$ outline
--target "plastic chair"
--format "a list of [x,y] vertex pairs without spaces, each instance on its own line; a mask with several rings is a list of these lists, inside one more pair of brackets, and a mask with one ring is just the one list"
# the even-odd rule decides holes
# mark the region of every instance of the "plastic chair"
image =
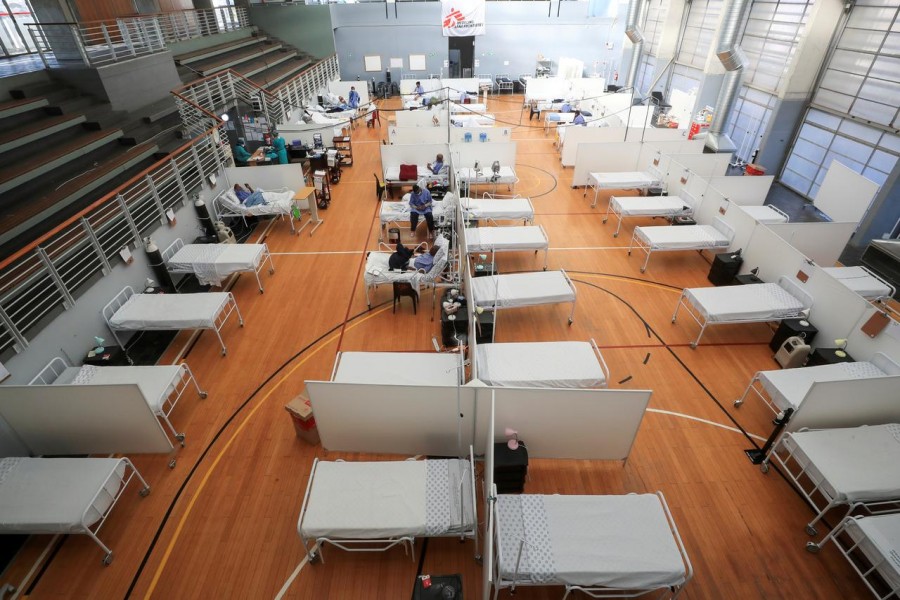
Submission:
[[381,201],[384,197],[385,187],[379,179],[377,174],[373,174],[375,179],[376,185],[376,197],[377,201]]

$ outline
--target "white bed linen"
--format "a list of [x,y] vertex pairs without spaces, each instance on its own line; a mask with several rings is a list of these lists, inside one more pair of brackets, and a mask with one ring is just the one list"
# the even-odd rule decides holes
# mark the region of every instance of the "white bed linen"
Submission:
[[445,185],[449,183],[448,169],[442,169],[441,173],[435,174],[425,165],[417,165],[417,175],[415,179],[409,180],[400,180],[400,168],[398,164],[396,166],[389,166],[385,168],[384,175],[385,182],[394,184],[401,183],[405,183],[412,184],[424,180],[428,183],[434,182]]
[[490,386],[505,387],[576,388],[600,388],[606,385],[606,376],[590,342],[527,342],[523,343],[490,343],[477,345],[476,360],[478,379]]
[[461,104],[454,102],[450,102],[450,113],[485,113],[487,110],[487,105],[482,103]]
[[795,459],[804,466],[812,481],[819,483],[832,499],[847,502],[866,501],[870,502],[900,498],[900,425],[895,424],[797,432],[785,434],[784,446],[793,450]]
[[534,209],[529,198],[487,199],[479,199],[461,198],[461,205],[464,216],[473,219],[516,220],[521,219],[531,221],[534,217]]
[[690,204],[686,202],[677,196],[628,197],[618,197],[612,196],[610,200],[610,207],[624,216],[659,216],[676,215],[690,210]]
[[847,523],[846,530],[854,541],[859,542],[859,547],[868,558],[871,564],[875,565],[881,575],[886,579],[893,589],[900,589],[900,514],[886,514],[869,516],[851,520]]
[[660,183],[659,178],[647,172],[642,171],[640,172],[592,172],[588,175],[594,182],[596,187],[603,189],[622,189],[643,188],[653,186]]
[[835,267],[823,268],[824,271],[836,279],[845,286],[864,297],[869,299],[880,298],[891,296],[893,291],[884,282],[873,276],[862,267],[854,266],[849,267]]
[[472,295],[476,306],[504,308],[521,307],[575,301],[575,295],[563,271],[542,271],[534,272],[494,275],[485,277],[476,277],[472,279]]
[[814,382],[825,382],[852,379],[862,379],[874,377],[883,377],[889,375],[873,364],[866,361],[813,366],[801,368],[763,371],[758,373],[760,382],[776,406],[783,411],[789,408],[798,409]]
[[[380,209],[380,218],[382,224],[397,222],[409,222],[410,208],[408,194],[400,201],[382,201]],[[455,207],[455,203],[446,199],[432,202],[432,214],[435,220],[442,217],[451,218]],[[420,222],[425,219],[420,217]]]
[[783,223],[788,221],[786,216],[774,210],[768,206],[762,205],[756,206],[742,206],[740,207],[756,220],[761,223]]
[[264,191],[263,196],[266,203],[248,207],[242,204],[237,198],[232,190],[225,190],[218,198],[221,205],[232,213],[240,215],[251,216],[290,215],[293,205],[293,197],[295,193],[293,190],[277,191]]
[[[686,576],[684,564],[658,496],[651,494],[619,496],[581,496],[549,495],[541,496],[547,524],[531,522],[527,514],[519,513],[525,538],[532,544],[528,549],[528,562],[519,565],[519,579],[530,573],[538,554],[545,557],[549,553],[553,577],[544,583],[638,589],[666,587],[683,583]],[[501,557],[500,571],[502,576],[511,580],[515,577],[520,538],[508,524],[509,519],[515,519],[517,502],[528,496],[509,496],[500,494],[498,498],[498,526]],[[537,531],[542,524],[548,532],[542,544]]]
[[500,166],[499,172],[496,180],[493,180],[494,175],[489,164],[480,169],[480,175],[476,174],[475,168],[461,168],[458,172],[458,181],[474,184],[494,183],[505,184],[515,183],[517,180],[515,171],[512,167],[506,166]]
[[180,365],[158,365],[156,366],[119,366],[97,367],[90,369],[88,378],[78,376],[85,373],[85,367],[67,367],[53,383],[53,385],[75,384],[92,385],[137,384],[143,395],[152,409],[156,412],[161,411],[163,401],[175,390],[175,379],[182,369]]
[[333,378],[334,382],[347,383],[398,385],[420,385],[453,386],[458,384],[460,361],[458,355],[442,353],[384,352],[342,352],[339,356],[338,368]]
[[763,320],[769,318],[774,320],[794,316],[807,307],[778,284],[765,283],[723,287],[693,288],[685,289],[685,296],[703,315],[709,322],[721,322],[745,320]]
[[157,329],[182,329],[211,328],[215,326],[216,317],[230,298],[226,292],[210,293],[178,294],[134,294],[109,319],[111,325],[117,329],[128,330]]
[[647,245],[656,250],[708,248],[729,246],[730,239],[711,225],[690,225],[686,226],[635,226],[635,234]]
[[494,114],[484,113],[480,114],[472,113],[455,113],[450,116],[451,125],[458,127],[494,127],[496,120]]
[[109,507],[112,498],[102,493],[85,517],[85,511],[91,504],[97,492],[105,486],[113,498],[118,493],[126,464],[119,459],[89,458],[5,458],[0,461],[0,533],[80,533],[85,531],[84,525],[92,526]]
[[174,271],[191,272],[198,276],[200,282],[209,285],[218,285],[226,277],[234,273],[258,268],[263,258],[265,244],[187,244],[177,251],[168,261],[169,268]]
[[467,249],[474,252],[493,251],[532,250],[548,248],[549,242],[542,228],[537,226],[511,226],[509,227],[479,227],[467,228],[465,233]]

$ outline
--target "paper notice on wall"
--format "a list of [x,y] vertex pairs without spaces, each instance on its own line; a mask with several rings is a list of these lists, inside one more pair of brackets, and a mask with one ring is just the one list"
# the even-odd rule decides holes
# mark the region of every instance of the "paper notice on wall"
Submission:
[[442,0],[442,31],[444,37],[456,37],[484,35],[485,31],[485,0]]

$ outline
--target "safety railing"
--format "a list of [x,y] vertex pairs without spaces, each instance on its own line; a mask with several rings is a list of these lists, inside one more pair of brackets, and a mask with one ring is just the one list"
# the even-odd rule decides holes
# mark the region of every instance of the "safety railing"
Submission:
[[166,43],[162,32],[156,19],[152,17],[136,17],[131,18],[81,23],[32,23],[26,25],[33,41],[44,64],[48,67],[48,59],[53,58],[60,64],[79,62],[94,67],[165,51]]
[[93,282],[106,275],[122,260],[120,253],[124,246],[137,247],[145,237],[167,221],[167,211],[184,204],[208,176],[231,164],[232,158],[223,127],[218,123],[202,134],[58,226],[0,263],[0,356],[26,350],[31,339],[63,311],[72,307],[75,301]]
[[247,9],[242,7],[220,7],[218,8],[176,11],[141,16],[156,18],[167,44],[171,43],[251,27]]

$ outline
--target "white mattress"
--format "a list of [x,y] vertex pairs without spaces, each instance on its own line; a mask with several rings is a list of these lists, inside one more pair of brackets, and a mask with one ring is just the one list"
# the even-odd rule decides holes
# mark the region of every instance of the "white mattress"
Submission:
[[[429,521],[436,518],[430,511],[443,509],[458,522],[459,514],[455,508],[459,501],[457,484],[461,479],[464,483],[466,503],[465,523],[470,526],[473,522],[470,475],[466,471],[469,462],[452,459],[431,461],[330,462],[320,461],[317,465],[306,511],[298,522],[298,532],[309,538],[322,537],[352,539],[379,539],[403,536],[435,535],[435,531],[429,532]],[[431,472],[427,463],[432,463],[431,467],[448,466],[451,482],[443,495],[428,494],[435,482],[427,480]]]
[[883,377],[889,375],[870,362],[858,361],[850,363],[841,363],[780,370],[762,371],[758,373],[760,382],[772,400],[782,411],[790,408],[797,409],[814,383],[852,379],[862,379],[874,377]]
[[702,248],[727,247],[731,240],[711,225],[690,225],[688,226],[655,226],[645,227],[639,226],[635,227],[635,233],[643,242],[654,250],[698,249]]
[[892,295],[892,290],[884,282],[873,276],[861,267],[831,267],[822,269],[824,271],[839,281],[845,286],[864,297],[870,299],[887,297]]
[[464,215],[474,219],[515,220],[521,219],[526,220],[533,220],[534,216],[533,206],[528,198],[490,199],[479,199],[461,198],[461,204]]
[[805,308],[802,302],[777,284],[768,283],[734,286],[685,289],[685,296],[704,316],[709,322],[723,322],[747,320],[775,320],[795,316]]
[[472,295],[477,306],[504,308],[519,307],[566,302],[573,302],[576,295],[562,271],[543,271],[522,273],[506,274],[472,278]]
[[495,123],[495,118],[493,114],[486,113],[476,114],[455,113],[450,115],[450,120],[453,125],[459,127],[493,127]]
[[846,530],[855,542],[859,542],[859,547],[869,560],[869,561],[887,581],[893,590],[900,589],[900,514],[888,514],[871,516],[851,520],[847,523]]
[[508,184],[517,182],[515,170],[511,167],[507,166],[500,166],[498,177],[495,181],[491,181],[494,175],[491,169],[491,165],[484,165],[481,169],[481,174],[477,176],[474,168],[461,168],[458,172],[458,179],[463,182],[472,183],[499,183]]
[[476,360],[478,379],[491,386],[506,387],[578,388],[598,388],[606,386],[606,376],[590,342],[530,342],[526,343],[498,343],[478,344]]
[[500,565],[501,576],[509,581],[516,578],[516,563],[522,538],[527,539],[519,566],[519,581],[633,589],[651,589],[683,584],[686,576],[685,566],[659,498],[652,494],[613,496],[518,495],[514,496],[500,494],[497,501]]
[[385,352],[341,352],[338,357],[338,367],[332,381],[342,383],[354,383],[396,385],[433,385],[454,386],[458,384],[460,360],[457,355],[441,353]]
[[574,112],[570,113],[549,113],[545,119],[545,124],[548,125],[551,123],[570,123],[574,120],[575,114]]
[[412,180],[400,180],[400,169],[399,165],[386,167],[384,173],[385,182],[392,183],[405,183],[412,184],[424,179],[426,183],[430,182],[447,183],[449,180],[448,174],[444,171],[438,174],[435,174],[424,165],[417,165],[417,177]]
[[740,207],[760,223],[783,223],[788,221],[787,217],[767,206],[763,205],[757,206],[742,206]]
[[121,459],[84,458],[7,458],[0,460],[0,533],[82,533],[88,527],[94,524],[110,506],[111,497],[101,493],[93,509],[87,510],[96,495],[104,486],[113,498],[118,493],[126,465]]
[[813,481],[822,484],[822,488],[833,499],[850,503],[860,501],[872,502],[885,500],[900,499],[900,425],[896,424],[787,433],[783,442],[786,448],[795,449],[794,456],[800,464],[807,468],[807,472]]
[[204,269],[209,268],[221,275],[228,275],[233,273],[257,268],[262,260],[266,244],[187,244],[177,251],[167,262],[171,270],[178,271],[194,272],[197,267]]
[[592,172],[589,176],[594,182],[596,187],[603,189],[627,189],[648,187],[659,184],[659,179],[655,176],[647,172]]
[[454,102],[450,102],[450,113],[484,113],[487,109],[487,105],[482,103],[465,104],[461,104]]
[[228,301],[230,295],[224,292],[210,293],[180,294],[135,294],[124,303],[109,320],[114,328],[124,330],[184,329],[214,328],[216,317]]
[[249,216],[290,215],[293,205],[293,197],[296,192],[292,190],[278,191],[263,191],[263,197],[267,204],[259,204],[251,207],[247,207],[240,203],[232,190],[227,190],[219,196],[219,204],[234,214]]
[[[398,201],[382,201],[380,211],[380,219],[382,224],[398,222],[409,222],[410,208],[408,200],[405,195],[406,200]],[[448,219],[452,217],[454,207],[453,202],[441,201],[434,201],[432,205],[432,213],[435,220],[445,215]]]
[[630,197],[618,197],[612,196],[610,200],[610,207],[616,212],[624,216],[665,216],[676,215],[690,210],[690,205],[680,198],[676,196]]
[[473,252],[490,251],[538,250],[547,248],[549,244],[548,240],[542,228],[537,226],[512,226],[508,227],[479,227],[467,228],[465,232],[466,243],[468,250]]
[[157,413],[161,411],[163,402],[175,389],[178,377],[183,367],[179,365],[161,365],[157,366],[141,366],[67,367],[53,383],[53,385],[75,384],[92,385],[137,384],[151,408]]

